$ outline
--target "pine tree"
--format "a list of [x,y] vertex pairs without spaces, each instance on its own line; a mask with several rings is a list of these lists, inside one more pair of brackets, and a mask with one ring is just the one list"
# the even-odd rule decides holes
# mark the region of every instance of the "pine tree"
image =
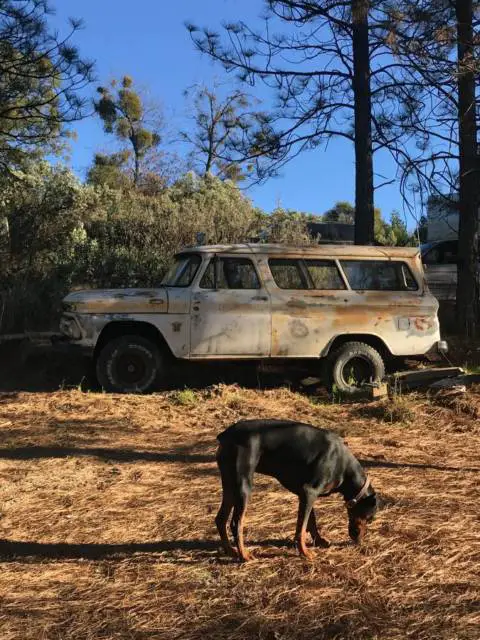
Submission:
[[240,89],[233,90],[224,97],[221,96],[221,86],[217,84],[211,88],[204,85],[198,85],[185,92],[186,98],[193,97],[193,128],[180,134],[182,141],[188,144],[191,149],[190,159],[194,169],[201,176],[211,173],[223,179],[228,179],[239,182],[248,178],[252,172],[252,164],[242,160],[241,148],[243,139],[247,133],[258,121],[262,114],[253,109],[255,101],[246,93]]
[[[193,25],[188,26],[197,48],[222,64],[227,72],[236,72],[241,80],[252,85],[260,81],[276,93],[277,108],[246,138],[244,149],[245,157],[258,162],[263,161],[261,177],[274,174],[284,163],[299,153],[325,144],[334,136],[352,141],[355,152],[355,208],[356,212],[355,241],[361,244],[374,243],[374,183],[373,152],[390,146],[391,113],[396,111],[398,100],[394,88],[397,66],[391,58],[390,44],[386,38],[389,16],[381,0],[266,0],[267,17],[265,29],[257,32],[243,22],[226,25],[225,39],[208,29],[201,31]],[[265,168],[265,159],[271,160]]]
[[[392,9],[392,41],[403,66],[403,81],[397,88],[399,94],[413,95],[414,108],[406,112],[402,127],[416,140],[416,155],[409,152],[402,146],[397,149],[397,157],[406,177],[404,185],[411,177],[421,190],[443,197],[447,204],[454,203],[459,207],[459,254],[457,296],[457,320],[459,330],[466,336],[478,336],[479,330],[478,225],[478,214],[480,202],[480,164],[477,139],[479,114],[476,82],[480,69],[478,54],[479,22],[474,17],[474,1],[470,0],[401,0]],[[458,193],[458,205],[455,197]]]
[[148,153],[160,146],[161,138],[158,129],[150,127],[147,118],[146,110],[139,92],[133,88],[133,80],[128,76],[124,76],[119,86],[115,80],[107,87],[99,87],[97,90],[100,96],[99,100],[95,102],[95,110],[103,121],[105,132],[114,135],[123,146],[126,142],[128,147],[127,151],[133,162],[133,182],[134,186],[139,186],[142,170],[142,162]]
[[55,150],[60,140],[68,134],[68,125],[84,117],[87,101],[78,94],[92,79],[93,64],[81,58],[77,49],[70,40],[82,25],[78,20],[70,19],[70,32],[63,39],[49,29],[48,20],[51,9],[47,0],[0,0],[0,168],[9,172],[21,163],[23,159],[30,154]]

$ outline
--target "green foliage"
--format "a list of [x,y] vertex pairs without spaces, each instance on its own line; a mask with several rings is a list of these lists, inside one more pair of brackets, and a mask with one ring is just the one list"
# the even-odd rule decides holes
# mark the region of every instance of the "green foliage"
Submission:
[[177,405],[186,406],[192,406],[198,403],[198,399],[197,394],[192,390],[187,388],[180,391],[176,391],[172,393],[171,398],[173,403]]
[[113,189],[125,190],[130,189],[132,185],[126,171],[126,165],[128,161],[128,152],[121,152],[108,155],[99,153],[95,154],[93,164],[90,168],[87,175],[87,182],[95,186],[107,186]]
[[67,125],[83,116],[86,103],[77,93],[91,81],[92,63],[82,60],[78,51],[70,42],[72,36],[81,26],[78,21],[70,21],[70,35],[60,41],[57,35],[49,30],[46,17],[52,11],[45,0],[0,0],[0,167],[7,172],[19,167],[26,158],[33,153],[39,154],[58,150],[61,138],[68,135]]
[[208,243],[241,242],[257,234],[259,213],[233,184],[210,176],[201,179],[190,173],[172,186],[153,196],[133,189],[124,191],[106,186],[82,185],[68,169],[38,162],[29,166],[15,181],[4,181],[0,206],[0,246],[2,269],[0,273],[0,332],[29,329],[56,328],[62,298],[69,289],[77,287],[157,286],[165,272],[173,254],[184,246],[195,244],[198,232],[203,232]]
[[329,210],[321,217],[324,222],[332,222],[341,223],[354,224],[355,218],[355,210],[352,204],[346,201],[340,201],[335,204],[333,208]]
[[80,184],[78,180],[68,169],[53,166],[45,162],[38,162],[27,166],[23,172],[17,172],[14,180],[3,180],[2,197],[0,204],[0,220],[4,221],[5,230],[0,246],[0,256],[2,267],[0,274],[0,331],[14,327],[20,330],[33,326],[46,326],[59,307],[60,298],[73,283],[72,265],[79,250],[86,239],[83,223],[96,199],[94,191]]
[[109,87],[97,87],[100,99],[94,103],[96,112],[103,122],[105,132],[113,135],[122,143],[128,143],[129,149],[122,151],[133,158],[134,167],[133,172],[133,182],[135,186],[139,185],[141,176],[141,163],[148,153],[159,146],[161,139],[159,132],[148,126],[145,107],[139,93],[133,87],[133,80],[128,76],[124,76],[118,89],[116,81],[112,81]]
[[266,214],[262,212],[258,214],[257,223],[258,232],[261,239],[268,242],[302,246],[315,244],[315,241],[308,232],[307,225],[309,218],[307,214],[279,207],[270,214]]
[[412,235],[408,231],[406,223],[402,219],[397,211],[393,211],[391,215],[390,224],[391,233],[392,239],[392,244],[395,246],[408,246],[412,244]]
[[[389,223],[384,220],[380,209],[375,208],[374,213],[374,229],[375,241],[379,244],[385,246],[413,246],[417,244],[416,234],[409,232],[406,224],[402,219],[397,211],[393,211]],[[322,217],[323,222],[333,222],[351,224],[355,224],[355,209],[348,201],[338,201],[332,209],[328,210]]]

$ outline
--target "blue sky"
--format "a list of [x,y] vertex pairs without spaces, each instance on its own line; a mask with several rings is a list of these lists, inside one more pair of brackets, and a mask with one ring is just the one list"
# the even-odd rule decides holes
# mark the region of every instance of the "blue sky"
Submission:
[[[146,87],[153,98],[162,104],[169,130],[177,131],[188,126],[189,121],[183,91],[195,83],[212,83],[215,79],[235,83],[234,76],[225,76],[222,69],[196,51],[184,26],[185,21],[218,29],[223,21],[243,20],[254,26],[261,24],[259,18],[263,8],[263,0],[138,0],[134,3],[128,0],[50,0],[57,13],[52,22],[63,32],[69,15],[84,19],[85,28],[74,38],[84,56],[95,60],[98,84],[104,84],[112,78],[128,74],[140,85]],[[354,161],[352,145],[343,139],[329,142],[328,147],[304,153],[283,168],[280,176],[248,190],[247,195],[259,206],[270,212],[279,202],[283,207],[321,214],[339,200],[354,201]],[[78,137],[72,148],[71,166],[83,178],[96,150],[108,150],[111,143],[96,118],[92,117],[76,125]],[[387,218],[394,208],[404,212],[397,183],[376,190],[376,204]],[[375,171],[389,178],[395,177],[395,168],[389,158],[376,156]],[[88,92],[93,98],[95,86]],[[268,108],[268,102],[264,102],[263,108]]]

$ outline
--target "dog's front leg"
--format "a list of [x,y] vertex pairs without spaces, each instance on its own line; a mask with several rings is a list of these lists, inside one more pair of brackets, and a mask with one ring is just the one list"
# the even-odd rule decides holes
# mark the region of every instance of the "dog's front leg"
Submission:
[[309,521],[316,495],[310,488],[304,488],[299,495],[299,505],[295,538],[299,552],[303,556],[308,559],[312,559],[312,555],[308,550],[306,544],[306,534],[307,524]]
[[307,526],[307,529],[311,536],[313,541],[314,546],[324,548],[330,547],[330,541],[323,537],[318,529],[314,509],[312,506]]

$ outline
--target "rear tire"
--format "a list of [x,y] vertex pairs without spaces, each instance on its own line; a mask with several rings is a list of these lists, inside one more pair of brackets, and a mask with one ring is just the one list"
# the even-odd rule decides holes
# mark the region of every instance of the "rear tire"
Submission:
[[114,339],[107,343],[98,356],[96,363],[96,373],[98,381],[105,391],[116,393],[146,393],[154,389],[164,368],[164,360],[158,346],[149,340],[138,335],[127,335]]
[[379,382],[385,377],[385,365],[382,357],[378,351],[366,343],[358,342],[348,342],[344,344],[329,357],[330,367],[330,382],[339,392],[349,395],[353,395],[360,392],[363,384],[366,382]]

